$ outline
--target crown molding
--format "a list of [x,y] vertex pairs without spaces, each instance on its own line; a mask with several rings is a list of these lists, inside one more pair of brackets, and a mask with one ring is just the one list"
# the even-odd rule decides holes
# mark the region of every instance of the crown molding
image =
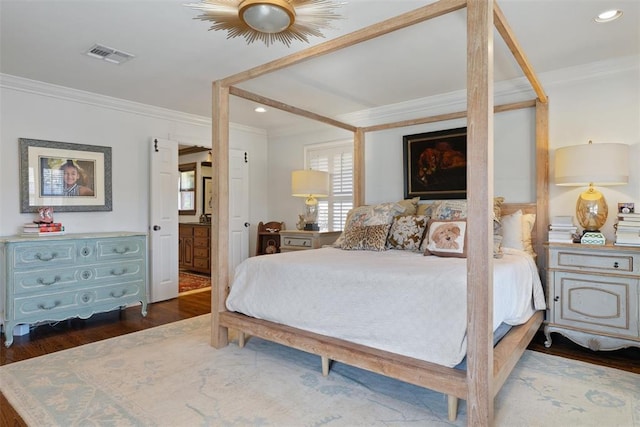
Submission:
[[[336,117],[337,120],[360,127],[375,125],[382,123],[390,123],[415,118],[427,117],[448,112],[466,111],[466,89],[451,92],[345,114]],[[539,74],[539,79],[544,82],[544,87],[550,87],[606,78],[611,78],[612,75],[640,69],[640,56],[627,56],[573,67],[569,67]],[[500,104],[531,99],[536,97],[526,77],[520,77],[513,79],[494,83],[494,104]],[[270,133],[271,137],[280,137],[304,133],[303,126],[297,126]]]
[[0,74],[0,87],[13,90],[74,102],[150,117],[166,120],[175,121],[198,126],[211,126],[211,120],[204,117],[163,108],[98,94],[20,77],[6,74]]

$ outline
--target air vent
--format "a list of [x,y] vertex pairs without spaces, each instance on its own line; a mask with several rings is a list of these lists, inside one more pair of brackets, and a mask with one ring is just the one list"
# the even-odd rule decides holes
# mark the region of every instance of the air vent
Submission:
[[108,62],[116,64],[120,64],[129,60],[135,57],[134,55],[125,52],[101,45],[95,44],[85,53],[89,56],[98,59],[102,59]]

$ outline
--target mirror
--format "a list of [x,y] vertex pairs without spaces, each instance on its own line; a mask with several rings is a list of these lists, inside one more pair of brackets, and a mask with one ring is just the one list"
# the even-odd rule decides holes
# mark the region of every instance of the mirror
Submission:
[[197,181],[196,172],[197,163],[179,164],[178,202],[179,210],[179,215],[196,215],[196,185]]

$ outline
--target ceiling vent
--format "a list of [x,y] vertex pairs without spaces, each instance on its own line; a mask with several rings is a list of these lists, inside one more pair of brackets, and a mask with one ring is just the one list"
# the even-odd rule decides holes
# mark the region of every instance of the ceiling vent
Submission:
[[135,57],[134,55],[125,52],[101,45],[95,43],[89,50],[85,52],[88,56],[98,59],[102,59],[108,62],[116,64],[120,64],[125,62]]

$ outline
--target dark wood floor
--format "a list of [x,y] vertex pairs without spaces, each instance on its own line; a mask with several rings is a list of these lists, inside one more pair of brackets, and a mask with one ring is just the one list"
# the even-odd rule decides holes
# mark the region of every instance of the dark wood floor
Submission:
[[[209,313],[211,292],[208,290],[189,294],[167,301],[150,304],[147,317],[141,317],[140,307],[131,307],[124,310],[94,315],[89,320],[74,319],[51,325],[41,325],[32,329],[29,334],[21,337],[15,337],[13,345],[7,349],[4,345],[0,345],[0,366],[57,351],[121,335],[204,314]],[[631,348],[607,352],[594,352],[584,348],[557,334],[553,334],[553,345],[548,349],[544,347],[544,334],[538,333],[530,345],[528,349],[633,372],[640,373],[640,348]]]

